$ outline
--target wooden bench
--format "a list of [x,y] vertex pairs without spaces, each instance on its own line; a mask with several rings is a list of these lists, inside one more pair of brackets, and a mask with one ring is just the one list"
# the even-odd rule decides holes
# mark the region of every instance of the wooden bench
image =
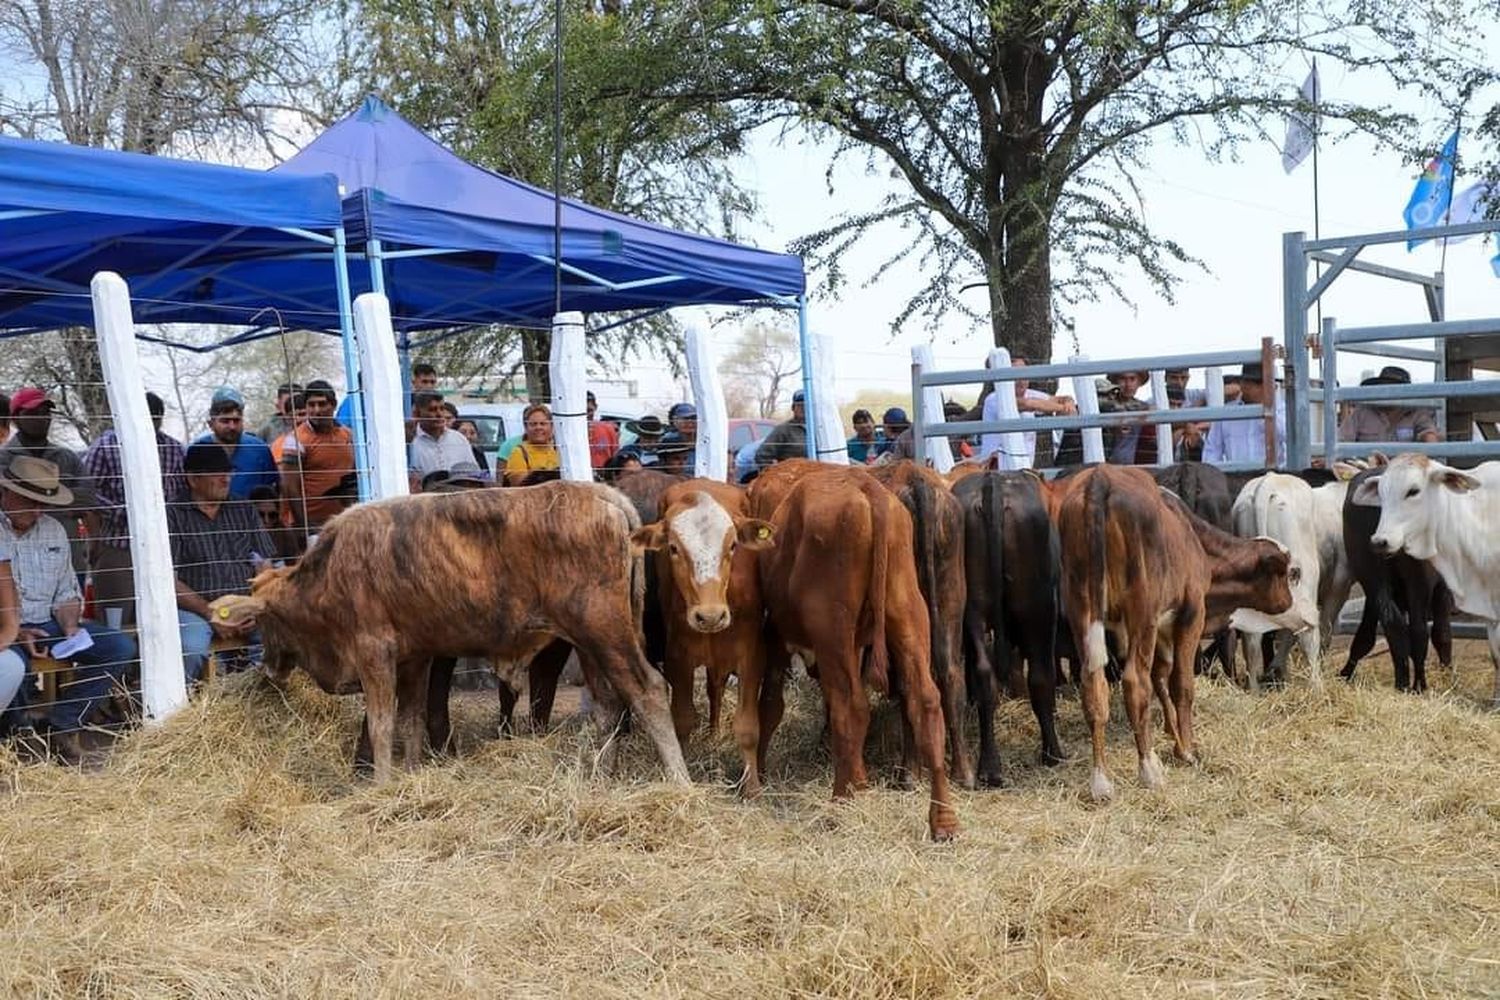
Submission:
[[73,665],[71,660],[59,660],[44,654],[29,658],[31,671],[41,678],[42,682],[44,702],[50,704],[57,700],[60,680],[65,680],[67,675],[71,673]]

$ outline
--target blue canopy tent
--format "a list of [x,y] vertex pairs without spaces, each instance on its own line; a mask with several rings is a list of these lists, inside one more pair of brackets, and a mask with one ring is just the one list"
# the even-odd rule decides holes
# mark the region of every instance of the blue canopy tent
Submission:
[[[352,247],[365,255],[370,265],[369,286],[388,296],[395,328],[406,332],[493,323],[535,328],[549,326],[554,316],[554,196],[549,192],[470,164],[424,134],[372,95],[354,113],[335,124],[272,174],[336,174],[345,188],[344,217]],[[658,310],[682,305],[741,304],[800,305],[806,282],[801,259],[642,222],[570,199],[561,200],[562,310],[589,313]]]
[[[284,317],[309,307],[300,294],[274,282],[260,283],[266,268],[287,267],[310,273],[310,261],[323,260],[305,280],[317,286],[318,328],[335,329],[342,335],[347,385],[357,384],[344,234],[337,179],[330,175],[286,175],[57,143],[0,137],[0,338],[72,325],[94,325],[89,283],[98,271],[115,271],[131,285],[133,318],[146,323],[193,322],[255,327],[271,315],[271,325],[284,325]],[[362,450],[361,421],[356,421],[356,446]]]

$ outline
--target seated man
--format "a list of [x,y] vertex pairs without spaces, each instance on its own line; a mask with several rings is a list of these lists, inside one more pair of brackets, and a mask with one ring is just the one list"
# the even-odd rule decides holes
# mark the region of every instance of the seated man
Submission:
[[[1341,422],[1338,429],[1338,440],[1346,442],[1385,442],[1410,443],[1415,441],[1433,443],[1441,440],[1434,412],[1430,409],[1410,408],[1400,401],[1392,400],[1387,402],[1367,402],[1354,405]],[[1412,382],[1409,372],[1398,366],[1384,366],[1378,374],[1361,380],[1360,386],[1385,385],[1408,385]]]
[[208,603],[226,594],[247,592],[250,579],[275,553],[273,542],[250,503],[228,498],[232,463],[226,451],[215,442],[198,442],[187,449],[183,465],[188,485],[188,501],[168,508],[168,522],[186,678],[190,684],[200,678],[214,637],[244,639],[249,646],[254,644],[249,634],[212,619]]
[[[0,717],[4,714],[18,694],[26,671],[26,664],[19,652],[13,648],[19,634],[19,600],[14,584],[11,567],[13,556],[12,547],[8,540],[0,540]],[[0,726],[0,732],[6,727]]]
[[82,622],[82,598],[72,566],[67,536],[62,524],[44,513],[44,508],[67,508],[74,498],[69,488],[61,483],[59,469],[53,462],[18,454],[0,476],[0,547],[10,549],[20,622],[16,652],[24,651],[23,659],[41,655],[44,641],[76,636],[86,624],[92,645],[67,658],[74,664],[71,681],[62,687],[60,699],[50,707],[48,720],[57,736],[53,748],[63,760],[77,761],[81,753],[77,730],[98,721],[102,702],[117,685],[122,687],[127,669],[136,656],[135,643],[124,634],[96,622]]

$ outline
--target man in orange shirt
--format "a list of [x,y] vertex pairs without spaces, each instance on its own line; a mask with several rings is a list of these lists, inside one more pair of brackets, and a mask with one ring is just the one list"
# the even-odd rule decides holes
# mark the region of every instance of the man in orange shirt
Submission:
[[286,511],[286,523],[302,532],[314,533],[330,518],[346,507],[345,482],[355,471],[355,458],[351,430],[338,424],[335,416],[337,403],[335,389],[325,380],[316,380],[305,386],[304,395],[307,418],[285,439],[280,462],[281,491]]
[[586,409],[592,468],[601,468],[619,449],[619,431],[612,422],[596,420],[597,406],[595,395],[590,389],[586,396]]

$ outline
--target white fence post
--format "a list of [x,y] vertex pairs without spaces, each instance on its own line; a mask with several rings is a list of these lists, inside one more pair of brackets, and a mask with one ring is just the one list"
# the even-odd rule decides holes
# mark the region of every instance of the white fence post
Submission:
[[1224,405],[1224,395],[1222,369],[1218,367],[1210,367],[1205,370],[1205,399],[1207,407],[1220,407]]
[[703,330],[695,326],[686,330],[686,358],[697,416],[697,434],[694,473],[696,477],[722,482],[728,479],[728,424],[727,411],[710,336]]
[[[1155,433],[1157,441],[1157,465],[1164,467],[1173,464],[1173,440],[1171,424],[1164,423],[1155,425],[1150,430]],[[1166,392],[1165,375],[1164,370],[1154,370],[1149,373],[1152,396],[1152,410],[1166,410],[1171,408]]]
[[814,394],[819,402],[813,421],[817,460],[833,464],[848,464],[847,442],[834,391],[834,368],[835,346],[831,338],[824,335],[816,335],[810,339],[810,355],[813,367]]
[[121,450],[121,464],[137,609],[136,613],[144,706],[147,717],[160,722],[186,703],[187,696],[162,474],[154,427],[148,411],[137,348],[128,286],[118,274],[100,271],[90,283],[102,372]]
[[566,480],[588,482],[593,478],[586,417],[586,357],[584,319],[581,312],[558,313],[553,320],[550,362],[555,441],[559,451],[562,478]]
[[[1095,385],[1095,377],[1091,375],[1074,375],[1073,380],[1075,398],[1080,415],[1096,416],[1099,412],[1097,391]],[[1103,436],[1101,427],[1084,428],[1081,433],[1084,463],[1099,463],[1104,461]],[[1088,355],[1077,354],[1068,359],[1073,363],[1085,363],[1089,361]]]
[[407,495],[409,491],[408,468],[401,374],[388,299],[381,293],[365,293],[353,302],[353,317],[362,381],[373,499],[381,499]]
[[[1001,471],[1019,471],[1031,464],[1024,461],[1025,444],[1023,432],[1011,431],[1001,434],[1002,445],[998,466]],[[997,402],[997,415],[1000,420],[1019,419],[1020,413],[1013,380],[994,382]],[[991,350],[988,357],[989,368],[994,371],[1013,367],[1009,349],[998,347]]]
[[[954,467],[950,439],[941,437],[927,438],[924,444],[926,459],[938,473],[945,474]],[[946,421],[940,390],[936,387],[925,387],[923,391],[923,409],[926,416],[925,422],[929,425]],[[933,355],[930,345],[921,344],[911,347],[913,361],[922,365],[924,371],[934,371]]]

